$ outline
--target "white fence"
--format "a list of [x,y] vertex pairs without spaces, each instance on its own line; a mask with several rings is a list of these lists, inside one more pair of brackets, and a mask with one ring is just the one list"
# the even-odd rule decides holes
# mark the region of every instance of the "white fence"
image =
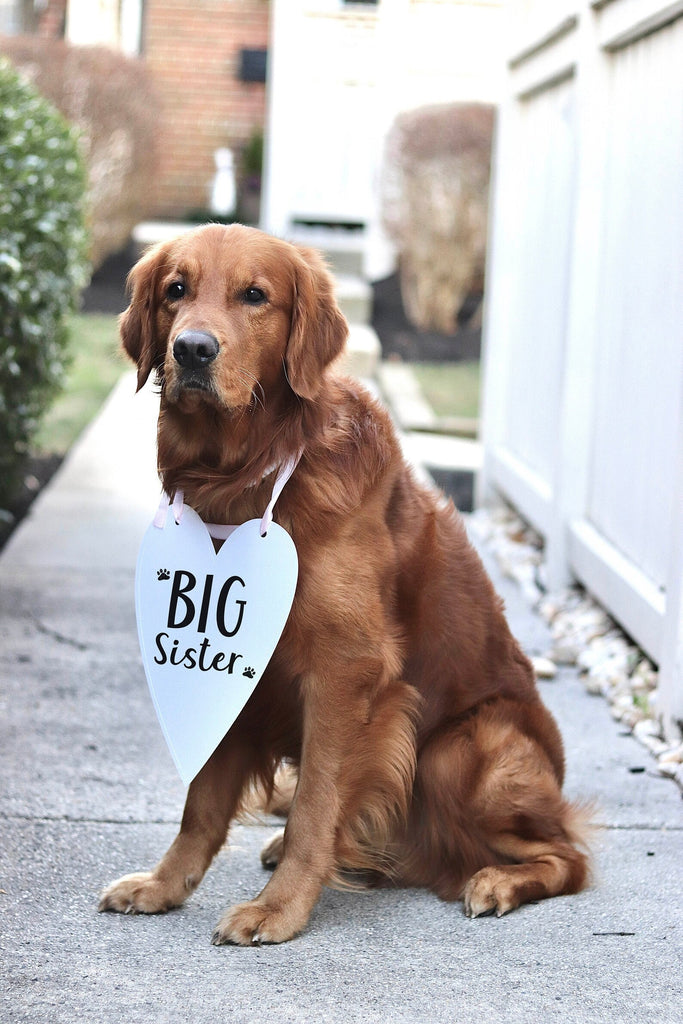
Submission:
[[683,716],[683,4],[655,0],[528,0],[510,5],[518,41],[509,56],[507,90],[499,121],[485,320],[484,469],[481,492],[501,491],[545,537],[551,587],[578,577],[659,665],[666,731],[675,737]]

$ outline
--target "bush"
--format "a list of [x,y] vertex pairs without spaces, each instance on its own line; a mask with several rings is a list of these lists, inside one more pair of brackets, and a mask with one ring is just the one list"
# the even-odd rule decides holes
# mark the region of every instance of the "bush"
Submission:
[[487,205],[494,110],[491,106],[451,104],[424,108],[402,114],[396,120],[387,138],[382,196],[382,211],[385,228],[398,250],[402,298],[407,317],[418,327],[452,333],[457,329],[458,314],[469,292],[481,290],[483,286],[487,225]]
[[0,508],[11,499],[17,474],[41,415],[60,384],[66,359],[67,332],[64,317],[74,306],[87,277],[87,235],[84,224],[83,203],[85,175],[75,130],[4,60],[0,59]]
[[260,218],[263,156],[264,156],[264,140],[262,130],[254,129],[248,140],[243,146],[240,153],[238,165],[239,169],[237,186],[238,192],[238,206],[237,211],[238,219],[243,223],[259,225]]
[[88,196],[90,213],[91,245],[90,257],[95,269],[111,254],[120,250],[126,243],[135,224],[147,216],[157,167],[157,136],[159,128],[159,105],[155,98],[149,73],[142,62],[101,46],[71,46],[63,42],[35,37],[5,37],[0,40],[0,48],[37,88],[80,131],[82,149],[88,169]]

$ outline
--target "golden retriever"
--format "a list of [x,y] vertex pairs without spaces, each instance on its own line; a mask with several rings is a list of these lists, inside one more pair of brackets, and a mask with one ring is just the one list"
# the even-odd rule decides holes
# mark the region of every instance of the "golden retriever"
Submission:
[[564,762],[561,734],[538,695],[531,665],[512,636],[495,592],[452,504],[417,482],[405,463],[389,415],[358,382],[339,375],[333,364],[343,351],[348,327],[334,299],[333,282],[319,255],[244,226],[208,225],[151,249],[130,272],[131,302],[120,323],[123,346],[138,366],[138,387],[155,371],[161,390],[157,465],[166,493],[183,490],[186,502],[207,522],[238,524],[264,514],[277,468],[299,450],[302,458],[279,499],[275,518],[291,534],[299,553],[299,580],[289,619],[266,672],[226,736],[190,785],[179,834],[154,871],[126,875],[104,890],[99,909],[154,914],[181,905],[200,882],[253,787],[272,795],[278,766],[287,762],[297,770],[285,834],[269,845],[262,858],[277,867],[258,897],[228,910],[215,928],[214,943],[278,943],[304,930],[323,886],[352,878],[370,884],[428,887],[445,900],[463,900],[466,915],[504,914],[522,903],[582,889],[588,876],[578,810],[561,796]]

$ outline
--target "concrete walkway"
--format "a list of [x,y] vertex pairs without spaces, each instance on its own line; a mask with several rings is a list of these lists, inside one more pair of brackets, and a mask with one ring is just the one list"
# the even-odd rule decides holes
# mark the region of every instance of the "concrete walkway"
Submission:
[[[132,377],[126,376],[0,557],[0,779],[0,963],[2,986],[0,1021],[61,1022],[245,1022],[390,1022],[588,1022],[676,1024],[682,1017],[683,811],[679,789],[656,773],[645,750],[615,725],[601,699],[588,697],[572,668],[540,687],[566,738],[569,794],[597,798],[604,829],[598,840],[595,886],[582,894],[526,907],[506,917],[467,920],[459,904],[449,905],[424,892],[324,893],[303,936],[282,946],[247,949],[210,946],[212,929],[226,905],[257,893],[265,880],[257,854],[271,826],[237,827],[198,891],[182,909],[165,916],[134,918],[96,912],[98,891],[121,872],[152,866],[176,833],[184,795],[154,716],[139,658],[133,608],[133,578],[138,542],[156,507],[158,493],[154,465],[154,397],[134,394]],[[543,653],[548,643],[544,625],[528,611],[513,585],[497,578],[514,629],[530,653]]]

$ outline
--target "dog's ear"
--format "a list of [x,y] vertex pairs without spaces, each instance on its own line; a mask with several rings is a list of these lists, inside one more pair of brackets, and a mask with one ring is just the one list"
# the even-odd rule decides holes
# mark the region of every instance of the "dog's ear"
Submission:
[[166,259],[168,246],[162,244],[149,249],[129,273],[127,282],[130,304],[119,319],[119,330],[123,349],[137,365],[137,390],[140,390],[147,380],[151,371],[162,365],[165,352],[159,344],[156,328],[156,292],[158,276]]
[[288,381],[293,391],[302,398],[313,399],[319,392],[325,368],[343,351],[348,331],[348,325],[336,302],[332,278],[319,254],[313,250],[298,248],[295,267],[294,300],[290,334],[285,357]]

